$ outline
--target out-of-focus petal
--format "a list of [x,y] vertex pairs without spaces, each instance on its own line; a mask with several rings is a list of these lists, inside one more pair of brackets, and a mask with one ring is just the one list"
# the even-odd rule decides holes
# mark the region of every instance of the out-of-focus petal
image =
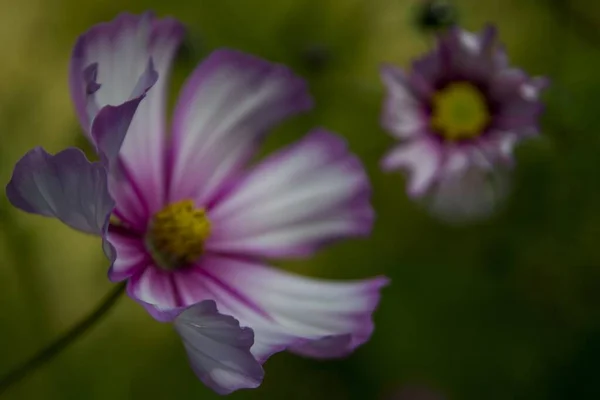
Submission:
[[172,147],[168,164],[170,175],[169,201],[176,201],[191,198],[204,205],[210,202],[251,157],[267,130],[285,118],[308,109],[312,105],[303,80],[292,73],[287,67],[262,60],[253,56],[230,50],[219,50],[212,53],[194,72],[185,85],[175,110],[173,125]]
[[487,81],[493,74],[506,67],[506,58],[504,53],[499,47],[497,41],[497,31],[494,26],[488,25],[479,33],[472,33],[457,27],[452,28],[439,39],[438,56],[442,62],[444,73],[444,77],[456,80],[472,80],[482,82]]
[[214,301],[203,301],[183,311],[174,321],[175,328],[181,337],[189,358],[192,369],[201,381],[219,394],[224,395],[240,389],[260,387],[265,373],[260,363],[256,361],[250,350],[254,342],[254,335],[251,328],[241,327],[238,321],[233,317],[219,313]]
[[387,129],[397,138],[404,139],[424,134],[427,127],[427,117],[422,100],[415,92],[416,88],[412,85],[409,77],[404,74],[401,70],[389,65],[386,65],[381,68],[381,76],[387,90],[387,96],[384,103],[382,118],[381,123]]
[[423,138],[400,144],[395,147],[386,155],[382,161],[382,169],[389,171],[401,169],[406,169],[409,175],[408,180],[408,194],[414,197],[418,197],[424,194],[429,188],[434,181],[442,163],[442,146],[434,140],[427,138]]
[[362,164],[348,149],[344,139],[319,129],[298,143],[278,152],[260,164],[244,177],[209,213],[213,226],[211,236],[205,244],[207,251],[258,256],[283,257],[297,257],[309,255],[319,246],[337,239],[369,234],[372,226],[374,215],[370,202],[370,185]]
[[[446,171],[440,175],[437,183],[426,196],[424,200],[431,212],[439,218],[450,223],[458,224],[483,219],[489,217],[492,213],[506,197],[509,191],[509,169],[501,164],[493,165],[475,161],[472,154],[469,160],[460,168]],[[480,153],[479,157],[485,158]]]

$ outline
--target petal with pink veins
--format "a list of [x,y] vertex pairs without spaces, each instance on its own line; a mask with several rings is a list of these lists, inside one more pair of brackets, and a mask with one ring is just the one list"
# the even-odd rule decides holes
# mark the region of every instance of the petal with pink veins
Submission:
[[144,85],[149,85],[135,97],[117,106],[108,105],[103,107],[94,118],[91,127],[91,134],[98,153],[103,161],[111,171],[116,165],[116,161],[137,110],[144,99],[146,95],[146,91],[149,90],[158,78],[157,72],[153,68],[153,64],[151,60],[141,79],[144,81]]
[[317,130],[298,143],[278,152],[253,169],[222,199],[208,212],[214,229],[205,245],[207,250],[223,253],[276,257],[302,257],[310,255],[322,244],[350,236],[363,236],[370,233],[374,216],[370,201],[370,185],[362,164],[348,149],[343,139],[325,131]]
[[225,395],[240,389],[255,388],[261,385],[264,376],[264,371],[260,363],[256,361],[250,350],[254,342],[254,336],[251,328],[245,327],[240,327],[240,323],[231,316],[220,314],[214,301],[207,300],[194,305],[182,312],[174,321],[175,328],[181,337],[193,370],[200,380],[220,395]]
[[282,65],[274,64],[250,55],[230,50],[216,50],[195,71],[184,86],[174,113],[172,143],[167,167],[170,172],[169,201],[176,201],[189,198],[195,199],[198,204],[209,204],[227,186],[254,154],[258,144],[272,126],[290,116],[310,108],[311,100],[303,80]]
[[176,274],[178,293],[183,304],[189,305],[208,299],[214,299],[218,305],[220,312],[231,315],[240,321],[241,325],[251,327],[256,335],[252,352],[259,361],[263,362],[272,354],[289,348],[303,355],[324,358],[347,355],[370,338],[373,331],[372,315],[379,302],[381,288],[387,285],[388,280],[381,277],[359,281],[341,282],[302,277],[274,269],[252,261],[207,255],[198,266]]
[[[140,104],[131,123],[119,155],[129,177],[125,182],[111,189],[117,204],[131,204],[119,212],[133,224],[140,225],[140,220],[163,206],[165,183],[164,164],[166,132],[166,104],[167,86],[173,57],[184,35],[184,28],[179,22],[171,18],[158,19],[151,13],[136,15],[124,13],[112,21],[96,25],[81,36],[74,47],[70,68],[70,79],[71,95],[82,126],[91,140],[91,125],[97,111],[108,105],[116,106],[137,97],[148,91],[146,99]],[[148,92],[155,80],[147,72],[150,61],[158,75],[156,85]],[[141,216],[135,214],[135,207],[144,209]]]
[[133,237],[122,234],[109,229],[107,237],[110,242],[114,246],[118,256],[108,274],[109,279],[113,282],[119,282],[139,273],[146,267],[152,264],[152,261],[146,250],[142,239],[138,237]]
[[[151,312],[154,317],[160,320],[167,319],[160,316],[161,311],[189,306],[196,302],[183,303],[179,292],[180,290],[175,279],[176,274],[171,271],[167,271],[159,268],[150,263],[140,270],[128,280],[127,291],[130,297],[141,302],[147,309],[152,306],[157,306],[157,313]],[[208,299],[203,298],[197,301]]]

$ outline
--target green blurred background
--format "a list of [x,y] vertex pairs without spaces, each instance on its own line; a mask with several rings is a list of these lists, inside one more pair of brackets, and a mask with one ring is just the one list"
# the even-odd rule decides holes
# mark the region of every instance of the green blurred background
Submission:
[[[478,31],[487,21],[497,24],[514,63],[534,74],[550,75],[553,85],[546,95],[547,111],[543,118],[543,137],[520,146],[512,196],[490,221],[458,228],[442,225],[406,198],[402,175],[380,173],[378,160],[393,142],[378,124],[383,91],[378,74],[378,63],[389,60],[403,66],[428,48],[431,40],[413,23],[418,0],[215,0],[176,1],[97,0],[91,3],[72,0],[0,0],[0,181],[7,183],[14,163],[27,149],[40,144],[52,153],[70,145],[85,146],[69,97],[66,68],[76,36],[97,22],[110,20],[121,11],[140,12],[147,9],[179,18],[189,26],[189,35],[177,61],[172,88],[173,101],[185,77],[204,56],[217,47],[235,47],[290,66],[308,79],[317,107],[310,113],[284,123],[267,142],[266,152],[299,138],[313,125],[324,126],[345,136],[353,150],[364,160],[374,185],[374,204],[379,216],[371,239],[337,244],[305,262],[280,263],[281,267],[308,275],[335,278],[356,278],[385,273],[392,278],[376,317],[377,328],[371,341],[347,360],[321,362],[278,353],[266,363],[266,380],[259,390],[234,393],[233,399],[385,399],[422,400],[412,396],[394,397],[404,385],[423,385],[455,400],[566,399],[600,399],[600,100],[600,1],[589,0],[455,0],[464,27]],[[0,375],[36,351],[80,319],[111,288],[99,242],[69,229],[55,221],[27,215],[10,207],[3,195],[0,200]],[[170,325],[155,322],[135,303],[124,297],[101,324],[53,361],[4,394],[3,399],[209,399],[218,398],[195,379],[180,342]]]

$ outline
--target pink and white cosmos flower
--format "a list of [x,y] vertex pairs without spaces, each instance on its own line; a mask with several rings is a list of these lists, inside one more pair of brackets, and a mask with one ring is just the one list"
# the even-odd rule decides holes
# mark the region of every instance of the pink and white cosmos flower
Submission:
[[[102,227],[92,233],[103,234],[117,252],[109,272],[110,281],[127,281],[127,293],[160,321],[173,321],[184,342],[194,370],[204,382],[221,394],[261,384],[263,362],[272,354],[286,349],[306,356],[324,358],[345,356],[369,339],[373,330],[372,314],[388,281],[382,277],[346,283],[308,278],[271,268],[264,259],[308,257],[324,244],[347,237],[369,235],[373,221],[369,182],[360,161],[350,153],[343,138],[317,128],[304,139],[249,168],[249,163],[269,128],[287,117],[309,109],[312,103],[303,80],[286,68],[237,51],[217,50],[195,69],[183,88],[168,130],[165,107],[169,72],[173,58],[184,34],[184,28],[174,19],[158,19],[148,13],[141,16],[123,14],[111,22],[97,25],[80,37],[73,52],[70,75],[71,94],[82,128],[95,147],[110,149],[99,153],[105,168],[110,201],[101,214]],[[79,182],[48,170],[42,179],[31,165],[19,163],[8,188],[12,203],[25,211],[54,216],[68,223],[73,207],[85,215],[97,197],[85,191]],[[118,110],[139,92],[145,95],[132,116],[121,111],[107,123],[98,120],[106,107],[117,106]],[[36,206],[41,199],[56,206],[50,214]],[[119,127],[103,135],[96,134],[95,125]],[[70,200],[67,193],[75,191],[79,197]],[[54,196],[66,187],[67,196]],[[125,130],[127,135],[110,135]]]
[[408,74],[391,65],[385,65],[380,73],[387,90],[382,119],[383,126],[400,142],[383,158],[382,167],[386,170],[406,170],[409,174],[407,188],[409,196],[423,201],[432,213],[444,219],[455,222],[489,216],[506,195],[508,187],[508,172],[513,164],[513,149],[517,143],[538,133],[537,123],[542,110],[539,94],[547,85],[546,78],[530,78],[524,71],[509,66],[507,55],[496,39],[496,30],[490,26],[477,35],[455,27],[440,35],[434,49],[414,62]]

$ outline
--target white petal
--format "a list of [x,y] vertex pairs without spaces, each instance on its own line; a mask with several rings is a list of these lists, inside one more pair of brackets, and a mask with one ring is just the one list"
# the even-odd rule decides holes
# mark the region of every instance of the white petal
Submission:
[[298,143],[271,156],[252,171],[222,200],[209,213],[214,229],[206,245],[207,250],[264,256],[291,257],[309,255],[322,243],[345,237],[369,234],[372,225],[373,213],[369,200],[370,190],[368,179],[360,162],[348,150],[345,143],[341,138],[323,131],[316,131]]
[[[140,195],[144,197],[144,204],[140,204],[140,199],[135,197],[128,188],[114,187],[113,194],[117,203],[137,203],[138,207],[148,207],[147,212],[157,211],[162,205],[165,184],[164,163],[166,132],[166,114],[165,107],[167,86],[172,59],[184,33],[182,25],[172,18],[157,19],[150,12],[139,16],[124,13],[108,23],[98,24],[80,37],[73,51],[70,75],[71,93],[83,127],[88,133],[95,114],[89,115],[90,111],[102,109],[105,105],[119,105],[143,93],[152,82],[145,73],[148,63],[152,61],[158,75],[158,80],[136,112],[120,153],[121,160],[126,166],[133,185],[140,189]],[[90,91],[90,81],[93,77],[95,81]],[[94,65],[93,74],[87,69]],[[136,219],[134,214],[130,219]]]
[[424,200],[432,213],[441,219],[451,223],[460,223],[483,219],[490,216],[507,196],[509,188],[509,172],[504,166],[478,161],[470,157],[469,162],[459,169],[445,171],[439,178],[438,182]]
[[190,198],[196,199],[199,204],[208,204],[250,158],[268,129],[285,118],[311,107],[311,101],[303,81],[284,66],[273,64],[252,56],[229,50],[220,50],[212,53],[194,72],[185,85],[175,110],[173,125],[172,150],[168,164],[171,175],[169,199],[175,201]]
[[290,347],[302,354],[315,357],[337,357],[348,354],[368,340],[373,330],[372,314],[379,302],[381,288],[389,282],[384,277],[358,281],[329,281],[298,276],[252,262],[212,256],[202,265],[204,286],[214,297],[221,311],[234,316],[245,326],[249,326],[254,330],[255,342],[251,352],[262,362],[273,353]]
[[399,169],[406,169],[409,175],[408,184],[408,192],[410,196],[419,197],[425,193],[434,181],[441,165],[442,155],[442,150],[440,145],[429,139],[424,138],[403,143],[398,145],[387,154],[382,161],[382,168],[387,171]]

